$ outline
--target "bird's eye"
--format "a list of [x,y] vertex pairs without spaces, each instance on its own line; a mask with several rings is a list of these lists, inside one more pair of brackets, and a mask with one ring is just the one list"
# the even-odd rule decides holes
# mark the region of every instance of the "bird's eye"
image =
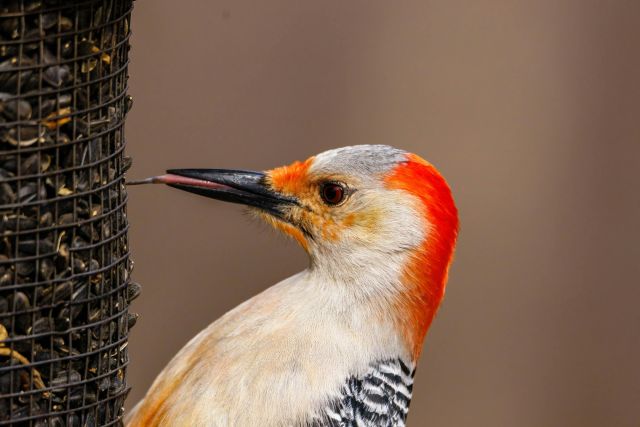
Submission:
[[321,196],[324,202],[330,205],[336,205],[340,203],[344,200],[345,194],[345,188],[341,184],[335,183],[324,183],[321,188]]

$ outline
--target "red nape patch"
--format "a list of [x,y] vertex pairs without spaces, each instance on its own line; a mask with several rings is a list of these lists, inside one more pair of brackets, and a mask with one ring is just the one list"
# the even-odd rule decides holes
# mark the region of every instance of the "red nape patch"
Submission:
[[422,203],[426,220],[430,225],[427,238],[421,247],[414,252],[412,260],[405,270],[402,278],[409,287],[409,291],[399,301],[398,308],[404,334],[417,360],[421,351],[424,338],[444,296],[449,266],[452,260],[458,231],[458,219],[457,210],[448,184],[435,168],[417,155],[409,154],[406,162],[399,165],[387,176],[386,183],[389,188],[402,189],[417,197]]

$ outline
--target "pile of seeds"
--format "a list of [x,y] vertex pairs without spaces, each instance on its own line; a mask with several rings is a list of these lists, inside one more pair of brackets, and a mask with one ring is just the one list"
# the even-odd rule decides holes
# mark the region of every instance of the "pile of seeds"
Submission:
[[124,175],[131,162],[124,155],[123,123],[132,101],[126,94],[130,8],[132,0],[10,0],[0,2],[0,425],[66,426],[121,425],[123,403],[128,389],[124,378],[128,361],[126,348],[128,331],[137,318],[126,310],[131,300],[139,294],[139,286],[130,281]]

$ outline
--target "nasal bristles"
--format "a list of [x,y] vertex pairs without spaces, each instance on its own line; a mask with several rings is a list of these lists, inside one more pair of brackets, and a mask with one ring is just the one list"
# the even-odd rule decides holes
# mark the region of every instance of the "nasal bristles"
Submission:
[[294,195],[300,194],[304,189],[307,183],[307,173],[312,163],[314,158],[312,156],[303,162],[297,161],[289,165],[273,169],[267,172],[267,179],[271,187],[275,190],[285,194]]

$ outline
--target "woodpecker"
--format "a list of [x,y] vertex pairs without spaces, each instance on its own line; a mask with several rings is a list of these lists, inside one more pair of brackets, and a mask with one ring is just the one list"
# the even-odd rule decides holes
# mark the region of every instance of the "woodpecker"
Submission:
[[435,167],[415,154],[385,145],[359,145],[329,150],[303,161],[263,172],[214,169],[177,169],[136,183],[160,183],[211,198],[244,205],[275,228],[294,238],[305,250],[310,258],[309,268],[273,286],[229,311],[193,338],[161,372],[145,396],[128,416],[127,426],[404,426],[412,396],[413,378],[426,334],[443,298],[458,231],[458,213],[448,185]]

